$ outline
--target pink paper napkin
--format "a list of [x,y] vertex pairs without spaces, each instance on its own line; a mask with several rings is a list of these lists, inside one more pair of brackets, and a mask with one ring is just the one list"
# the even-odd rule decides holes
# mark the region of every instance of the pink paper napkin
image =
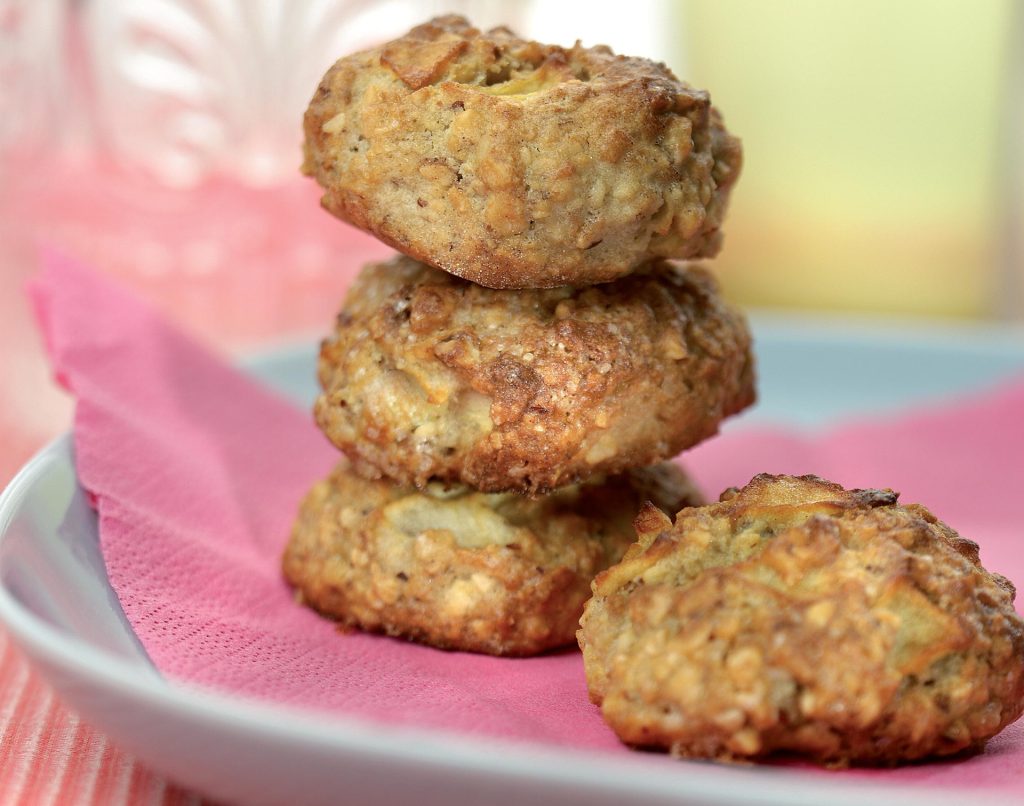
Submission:
[[[111,582],[134,629],[155,664],[168,678],[281,704],[410,725],[626,754],[587,699],[580,655],[572,651],[519,661],[435,650],[377,636],[338,633],[330,623],[295,605],[279,574],[279,560],[299,500],[311,484],[329,471],[337,455],[314,427],[311,417],[191,342],[138,299],[73,261],[51,255],[31,290],[58,380],[76,396],[75,441],[78,474],[99,511],[101,543]],[[686,464],[709,494],[746,481],[757,472],[815,472],[850,486],[890,486],[903,491],[903,501],[921,501],[981,546],[986,565],[1024,583],[1024,551],[1020,551],[1019,491],[1024,489],[1024,381],[942,408],[847,426],[813,438],[776,430],[736,429],[686,455]],[[984,756],[886,771],[815,773],[1013,791],[1024,796],[1024,730],[1015,725],[992,742]]]

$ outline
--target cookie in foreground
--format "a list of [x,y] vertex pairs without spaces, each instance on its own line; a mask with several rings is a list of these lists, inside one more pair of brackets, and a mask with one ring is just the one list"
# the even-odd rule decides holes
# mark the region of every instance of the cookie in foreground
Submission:
[[487,495],[464,488],[445,490],[436,484],[421,492],[359,477],[342,461],[329,478],[316,484],[304,499],[283,559],[284,575],[306,604],[346,626],[408,638],[442,648],[502,655],[529,655],[572,643],[593,575],[620,559],[635,537],[631,520],[646,500],[670,511],[700,502],[699,494],[678,466],[667,464],[560,490],[534,499],[512,494]]
[[364,476],[386,476],[402,484],[423,486],[430,480],[464,484],[486,491],[542,492],[598,475],[658,463],[717,432],[720,421],[754,401],[754,375],[750,336],[744,317],[720,298],[714,279],[701,269],[658,261],[635,275],[601,286],[513,291],[488,289],[400,256],[389,262],[367,266],[351,287],[331,338],[324,342],[318,364],[322,393],[314,406],[317,423],[330,440],[354,460]]
[[618,737],[630,745],[667,749],[678,756],[730,760],[757,759],[777,752],[797,754],[825,764],[891,764],[978,749],[1024,710],[1024,624],[1013,608],[1014,586],[979,565],[978,548],[916,504],[901,506],[890,490],[847,490],[819,478],[760,475],[741,490],[729,489],[717,504],[685,510],[673,522],[649,508],[636,521],[641,537],[622,562],[597,576],[579,634],[591,696]]
[[741,144],[726,131],[707,94],[680,82],[663,64],[615,55],[605,46],[565,48],[523,40],[504,27],[481,33],[460,16],[439,17],[382,46],[340,59],[324,76],[305,114],[304,170],[324,188],[322,204],[331,213],[371,233],[407,255],[494,289],[593,284],[623,276],[653,257],[708,258],[718,253],[728,195],[740,172]]

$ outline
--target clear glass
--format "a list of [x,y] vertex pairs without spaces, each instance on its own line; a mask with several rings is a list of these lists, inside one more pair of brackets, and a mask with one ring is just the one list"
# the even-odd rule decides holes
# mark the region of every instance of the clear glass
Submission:
[[52,388],[23,292],[41,246],[57,247],[124,281],[155,302],[200,339],[230,351],[324,332],[336,312],[346,278],[364,262],[390,250],[319,210],[316,184],[299,175],[302,112],[322,73],[339,56],[400,33],[424,19],[449,10],[468,14],[483,25],[519,22],[516,7],[488,0],[432,2],[403,0],[0,0],[0,342],[5,345],[0,365],[0,484],[42,441],[69,421],[68,402]]

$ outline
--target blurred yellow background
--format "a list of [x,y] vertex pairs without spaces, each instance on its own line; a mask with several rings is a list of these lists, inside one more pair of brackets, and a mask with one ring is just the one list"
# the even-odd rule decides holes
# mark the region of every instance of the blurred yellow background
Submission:
[[313,4],[273,0],[164,0],[0,0],[0,337],[7,351],[0,365],[0,483],[43,441],[67,425],[70,406],[52,385],[22,288],[44,243],[79,257],[144,294],[208,345],[238,351],[319,336],[337,308],[346,272],[381,253],[385,247],[319,211],[315,184],[299,176],[301,114],[323,71],[343,54],[389,39],[441,12],[461,12],[482,28],[505,24],[540,42],[610,44],[617,52],[664,60],[686,81],[708,90],[744,143],[746,164],[725,225],[725,249],[713,264],[731,298],[749,308],[813,311],[958,319],[1024,318],[1024,2],[944,0],[778,0],[528,0],[512,3],[495,0],[326,0]]
[[[761,2],[754,0],[688,0],[673,6],[676,29],[684,31],[688,82],[709,89],[730,128],[744,139],[745,165],[726,224],[726,247],[716,263],[728,292],[740,303],[758,306],[806,307],[962,317],[987,317],[1013,306],[1000,297],[1024,267],[1006,265],[1012,254],[1000,239],[1020,236],[1024,213],[1004,210],[1004,183],[1024,179],[1004,152],[1019,153],[1024,144],[1006,144],[1011,113],[1006,99],[1024,103],[1018,66],[1011,63],[1011,39],[1024,18],[1011,2],[951,2],[860,0]],[[1005,215],[1015,215],[1016,236],[1005,227]]]

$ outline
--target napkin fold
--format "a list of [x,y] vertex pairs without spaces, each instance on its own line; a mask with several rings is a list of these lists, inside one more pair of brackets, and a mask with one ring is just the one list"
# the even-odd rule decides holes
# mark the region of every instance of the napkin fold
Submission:
[[[77,472],[99,512],[101,546],[111,583],[132,626],[155,665],[169,679],[279,704],[400,724],[626,754],[588,700],[580,655],[573,650],[529,659],[504,659],[440,651],[378,636],[339,633],[331,623],[296,605],[280,574],[279,560],[301,497],[336,462],[337,454],[316,429],[310,416],[178,332],[146,304],[102,276],[64,256],[48,255],[30,291],[57,378],[77,399],[74,429]],[[812,436],[770,428],[736,428],[686,454],[684,463],[709,495],[742,483],[758,472],[813,472],[850,486],[900,488],[905,502],[921,501],[966,536],[980,543],[986,566],[1024,583],[1024,547],[1020,540],[1019,490],[1024,489],[1024,379],[999,389],[928,409],[851,424]],[[1014,725],[973,758],[885,771],[818,773],[1024,793],[1024,730]]]

